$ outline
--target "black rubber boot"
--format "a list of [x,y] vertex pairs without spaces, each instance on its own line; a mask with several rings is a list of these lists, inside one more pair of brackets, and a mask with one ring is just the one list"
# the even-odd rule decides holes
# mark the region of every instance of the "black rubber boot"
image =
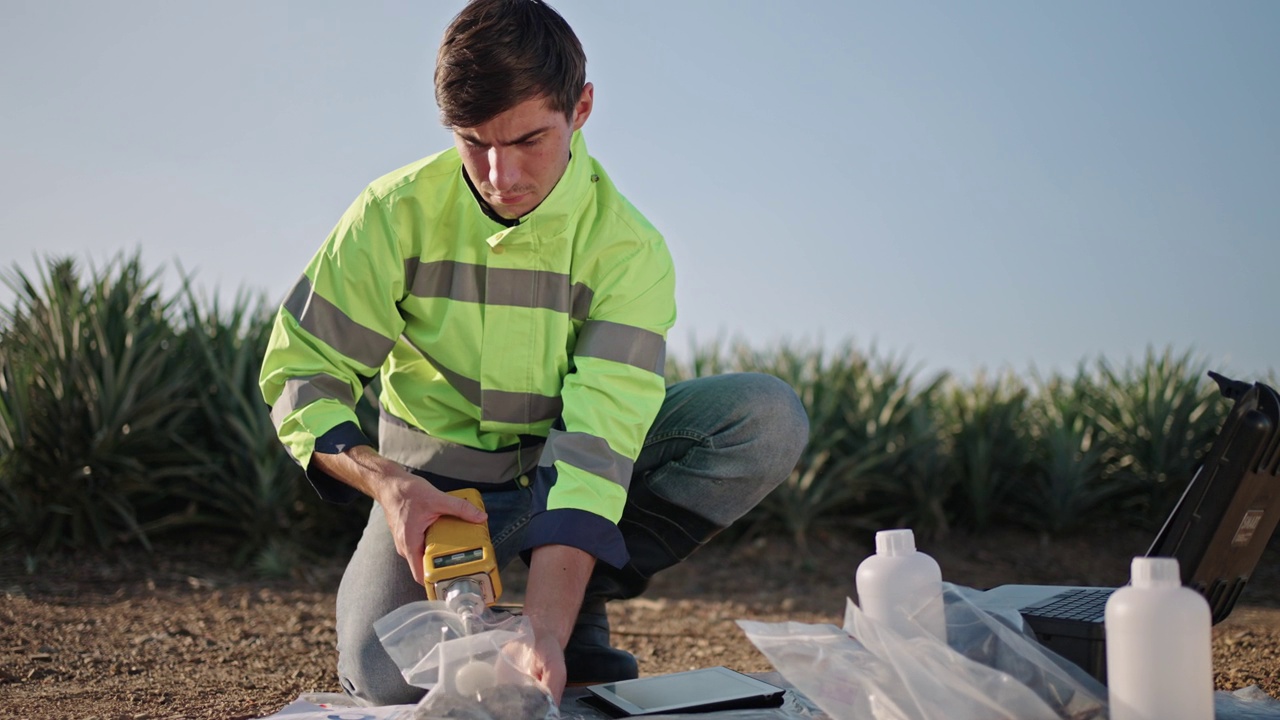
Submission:
[[564,652],[566,668],[567,683],[573,685],[587,685],[638,678],[638,665],[635,657],[628,652],[611,647],[609,623],[603,600],[595,599],[584,603]]

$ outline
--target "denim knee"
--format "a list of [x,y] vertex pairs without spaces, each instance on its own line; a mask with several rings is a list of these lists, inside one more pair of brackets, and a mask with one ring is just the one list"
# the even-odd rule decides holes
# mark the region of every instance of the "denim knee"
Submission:
[[793,388],[777,377],[762,373],[741,373],[735,377],[741,397],[749,399],[744,409],[748,425],[747,432],[752,438],[752,454],[763,469],[762,475],[776,479],[775,485],[779,484],[789,476],[809,440],[809,420],[806,410]]
[[427,691],[407,684],[382,647],[378,646],[359,648],[352,652],[340,652],[338,664],[339,679],[345,693],[367,706],[378,706],[404,704],[417,704]]
[[789,477],[808,439],[808,418],[795,392],[782,380],[762,373],[731,373],[686,381],[668,389],[668,400],[656,423],[658,434],[700,439],[690,449],[661,464],[648,480],[652,491],[666,500],[690,510],[723,528],[732,524]]

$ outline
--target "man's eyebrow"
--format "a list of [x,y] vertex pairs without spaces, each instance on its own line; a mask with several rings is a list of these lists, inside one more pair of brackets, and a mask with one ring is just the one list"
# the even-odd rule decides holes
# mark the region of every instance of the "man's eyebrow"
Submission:
[[[498,141],[493,144],[505,146],[519,144],[530,140],[539,135],[553,128],[549,125],[528,132],[514,139],[507,141]],[[478,145],[486,146],[491,144],[483,140],[473,133],[465,130],[457,130],[457,134],[467,142]]]

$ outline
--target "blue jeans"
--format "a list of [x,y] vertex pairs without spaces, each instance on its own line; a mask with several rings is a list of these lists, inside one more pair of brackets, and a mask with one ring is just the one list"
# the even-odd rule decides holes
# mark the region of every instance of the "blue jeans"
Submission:
[[[745,372],[695,379],[671,385],[636,462],[620,526],[632,560],[621,570],[598,563],[586,591],[587,597],[607,600],[640,595],[653,574],[682,560],[716,533],[744,515],[790,474],[808,438],[808,417],[793,390],[775,377]],[[425,691],[407,685],[373,632],[372,623],[399,606],[426,598],[423,588],[414,581],[405,560],[397,554],[380,507],[375,504],[363,534],[342,578],[337,597],[338,674],[345,691],[356,699],[370,705],[417,703]],[[510,562],[521,549],[532,510],[530,489],[484,494],[491,536],[500,567]]]

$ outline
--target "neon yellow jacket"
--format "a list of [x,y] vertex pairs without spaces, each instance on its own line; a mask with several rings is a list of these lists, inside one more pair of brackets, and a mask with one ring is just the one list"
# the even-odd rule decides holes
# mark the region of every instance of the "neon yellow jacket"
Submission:
[[259,382],[281,440],[323,496],[341,502],[356,492],[309,466],[313,451],[333,452],[368,442],[358,430],[354,406],[364,384],[381,373],[379,452],[447,489],[469,485],[482,490],[532,485],[536,504],[526,547],[553,543],[576,546],[617,567],[627,562],[627,554],[616,524],[622,514],[633,463],[664,397],[665,336],[675,320],[674,267],[662,237],[614,187],[577,132],[572,139],[572,157],[562,178],[544,202],[512,228],[487,217],[466,181],[457,151],[451,148],[372,182],[341,218],[277,313]]

